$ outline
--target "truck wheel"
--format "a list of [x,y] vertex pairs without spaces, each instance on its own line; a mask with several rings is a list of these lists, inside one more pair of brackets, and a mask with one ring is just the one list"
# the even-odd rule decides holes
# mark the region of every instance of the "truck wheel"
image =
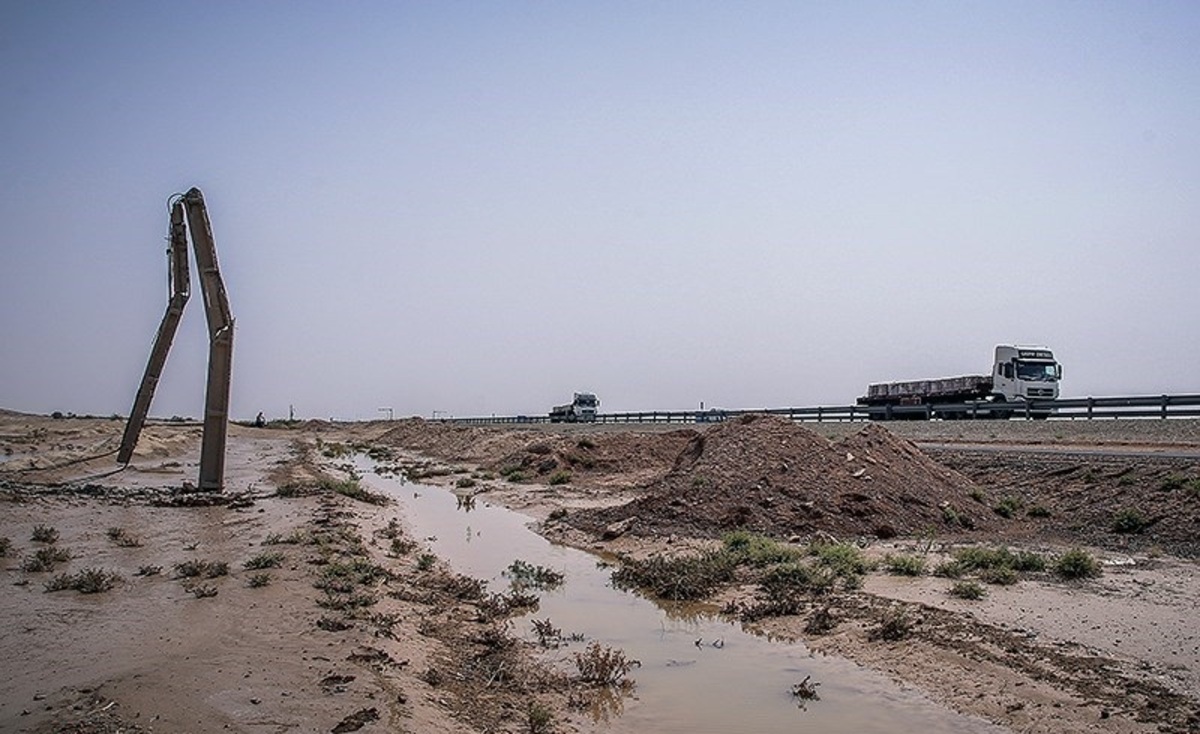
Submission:
[[[1009,420],[1012,416],[1013,412],[1011,409],[1003,410],[993,409],[992,414],[996,419],[1003,420]],[[1002,396],[997,396],[994,402],[997,404],[1004,404],[1008,401]]]

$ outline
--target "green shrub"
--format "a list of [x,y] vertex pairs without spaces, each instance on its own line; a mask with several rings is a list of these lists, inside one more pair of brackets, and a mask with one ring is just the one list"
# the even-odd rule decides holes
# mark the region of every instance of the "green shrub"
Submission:
[[993,507],[993,511],[997,514],[1005,518],[1010,518],[1014,517],[1023,505],[1022,501],[1018,498],[1010,496],[1001,500]]
[[952,560],[939,563],[933,572],[936,576],[956,579],[961,577],[965,571],[963,564],[957,561]]
[[925,559],[918,556],[904,554],[894,555],[889,554],[885,556],[883,564],[885,569],[892,575],[914,576],[922,576],[925,570]]
[[389,503],[390,499],[385,495],[369,491],[360,485],[357,479],[338,480],[330,478],[324,478],[318,483],[321,489],[334,492],[358,501],[381,506]]
[[33,529],[31,541],[51,544],[56,543],[59,537],[59,532],[51,526],[40,524]]
[[1125,533],[1130,534],[1139,533],[1151,524],[1151,523],[1138,509],[1128,508],[1119,511],[1114,514],[1111,525],[1112,531],[1118,533]]
[[820,594],[832,589],[837,577],[829,568],[815,568],[799,563],[785,563],[774,567],[765,573],[760,581],[760,588],[769,599],[778,600],[800,593]]
[[987,583],[997,585],[1011,585],[1016,584],[1019,579],[1018,573],[1011,566],[997,566],[991,568],[983,569],[980,573],[980,579]]
[[759,567],[798,560],[803,554],[801,550],[782,543],[763,535],[744,530],[735,530],[722,535],[723,548],[735,557],[737,563]]
[[1160,489],[1164,491],[1172,491],[1181,489],[1185,486],[1186,481],[1182,476],[1176,475],[1170,475],[1162,480],[1160,484]]
[[257,570],[280,567],[285,559],[284,554],[279,552],[270,552],[266,553],[261,553],[244,562],[243,567],[248,570]]
[[563,470],[557,470],[548,478],[548,484],[551,486],[555,486],[570,483],[572,476],[570,472]]
[[118,574],[97,568],[87,568],[75,574],[60,574],[45,584],[45,591],[50,592],[72,589],[85,594],[100,593],[110,590],[121,578]]
[[877,640],[894,641],[901,640],[908,636],[912,630],[913,622],[906,609],[902,606],[897,605],[890,608],[877,619],[877,627],[868,633],[868,640],[873,641]]
[[860,548],[850,543],[814,543],[810,548],[810,554],[815,555],[818,563],[831,569],[836,575],[846,577],[864,575],[871,570],[872,565]]
[[197,560],[190,560],[183,563],[177,564],[174,569],[177,578],[216,578],[228,574],[228,564],[224,562]]
[[430,553],[421,553],[417,559],[417,566],[418,570],[425,571],[432,569],[437,560],[436,556]]
[[59,563],[68,562],[71,558],[71,553],[65,549],[51,546],[40,548],[32,555],[25,557],[22,563],[22,570],[29,572],[40,572],[51,571]]
[[986,594],[984,587],[978,583],[973,581],[959,581],[953,585],[949,591],[950,595],[960,598],[970,600],[977,600],[983,598]]
[[478,483],[473,479],[468,477],[464,477],[456,480],[455,485],[458,488],[465,489],[474,487]]
[[1040,518],[1047,518],[1051,517],[1051,511],[1047,508],[1041,505],[1035,505],[1027,510],[1027,514],[1029,517]]
[[642,560],[626,559],[612,575],[613,584],[618,588],[645,590],[662,599],[675,600],[693,600],[708,597],[719,585],[732,581],[737,562],[732,555],[721,551],[710,551],[701,554],[668,558],[658,554]]
[[1060,577],[1070,580],[1094,578],[1100,576],[1102,572],[1102,566],[1095,558],[1081,549],[1076,548],[1068,551],[1058,558],[1054,565],[1054,570]]
[[519,559],[513,561],[503,573],[515,585],[527,588],[533,588],[541,590],[551,590],[561,585],[564,581],[565,577],[563,573],[554,570],[540,565],[534,565]]

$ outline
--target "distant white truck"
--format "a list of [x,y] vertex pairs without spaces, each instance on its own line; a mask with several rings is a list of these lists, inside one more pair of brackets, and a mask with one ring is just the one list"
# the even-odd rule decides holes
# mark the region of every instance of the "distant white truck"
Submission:
[[555,406],[551,410],[549,414],[549,422],[595,422],[599,405],[599,400],[595,394],[586,392],[575,392],[571,403]]
[[[866,395],[859,398],[856,403],[868,407],[871,418],[877,420],[904,419],[920,419],[927,416],[948,419],[987,418],[1009,418],[1016,408],[1024,412],[1023,402],[1058,399],[1062,368],[1049,348],[1041,346],[997,345],[991,375],[976,375],[870,384]],[[925,411],[892,411],[900,406],[931,406]],[[1034,418],[1043,419],[1050,415],[1050,409],[1037,409],[1030,413]],[[979,402],[989,403],[981,408]]]

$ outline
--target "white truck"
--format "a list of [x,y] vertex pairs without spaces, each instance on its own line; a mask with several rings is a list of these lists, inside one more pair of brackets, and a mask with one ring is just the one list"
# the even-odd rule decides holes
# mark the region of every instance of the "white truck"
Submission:
[[586,392],[575,392],[571,403],[563,405],[554,406],[549,413],[549,422],[595,422],[599,405],[599,401],[595,394]]
[[[869,416],[875,420],[940,418],[947,419],[990,418],[1006,419],[1012,416],[1014,410],[1025,412],[1032,402],[1058,399],[1062,368],[1049,348],[1041,346],[997,345],[991,375],[976,375],[870,384],[866,395],[858,398],[857,403],[868,408]],[[1051,408],[1039,407],[1028,412],[1033,418],[1044,419],[1050,415]],[[925,407],[921,410],[910,410],[909,406]]]

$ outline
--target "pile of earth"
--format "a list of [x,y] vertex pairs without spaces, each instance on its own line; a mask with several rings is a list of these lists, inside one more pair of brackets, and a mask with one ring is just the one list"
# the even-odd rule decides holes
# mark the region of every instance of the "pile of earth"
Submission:
[[447,461],[474,465],[499,475],[510,475],[516,471],[528,479],[547,482],[557,474],[575,485],[614,486],[644,486],[662,478],[682,449],[698,435],[696,431],[685,429],[667,432],[594,432],[570,434],[425,421],[419,418],[405,420],[378,439],[377,443],[400,447]]
[[974,482],[929,458],[913,445],[875,424],[834,443],[784,418],[762,415],[747,415],[695,434],[679,454],[669,472],[646,488],[644,495],[624,505],[583,510],[570,514],[568,523],[599,535],[614,529],[639,535],[679,535],[713,537],[734,529],[746,529],[781,536],[827,533],[842,537],[869,535],[887,537],[928,533],[956,536],[972,529],[990,529],[1004,522],[976,499],[981,496]]
[[440,421],[429,421],[419,418],[410,418],[398,422],[374,442],[382,445],[400,447],[450,462],[459,462],[481,466],[492,462],[496,456],[509,454],[528,442],[529,438],[516,432],[481,426],[472,426]]
[[595,433],[582,436],[556,435],[543,436],[487,464],[485,468],[503,475],[518,471],[530,478],[546,481],[556,475],[568,477],[574,485],[587,484],[599,486],[644,486],[660,480],[670,469],[675,457],[700,434],[693,430],[683,429],[677,431],[653,433]]

